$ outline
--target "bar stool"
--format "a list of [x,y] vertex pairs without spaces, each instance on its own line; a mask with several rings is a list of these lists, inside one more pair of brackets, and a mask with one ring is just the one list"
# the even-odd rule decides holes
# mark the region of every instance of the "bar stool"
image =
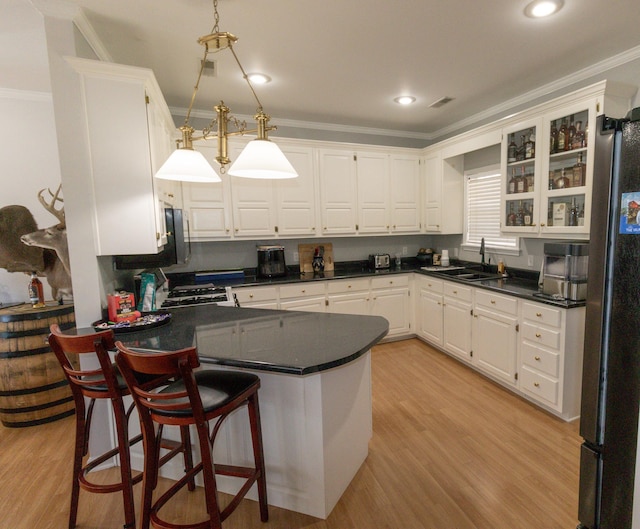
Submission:
[[[263,522],[268,521],[267,493],[258,399],[259,378],[253,374],[221,370],[193,370],[200,365],[195,346],[174,352],[149,353],[133,351],[116,341],[117,350],[116,362],[126,381],[141,418],[145,459],[141,516],[141,529],[155,528],[172,529],[220,529],[222,523],[235,509],[252,485],[257,482],[260,516]],[[158,463],[157,436],[163,425],[195,425],[202,460],[152,503],[153,494],[158,482]],[[244,467],[213,463],[213,445],[224,419],[232,412],[245,404],[248,408],[253,449],[254,467]],[[192,524],[177,525],[160,518],[159,513],[162,506],[199,472],[203,475],[205,501],[208,519]],[[224,509],[219,508],[215,474],[239,477],[245,480],[239,491]],[[170,385],[145,384],[140,380],[143,375],[176,377]],[[208,423],[215,420],[212,429]]]
[[[124,529],[135,529],[135,512],[133,494],[133,486],[144,478],[142,472],[133,477],[130,460],[130,447],[142,440],[142,433],[129,439],[128,422],[135,405],[133,401],[126,411],[122,397],[129,394],[126,383],[111,361],[108,351],[115,350],[114,336],[111,330],[85,335],[69,335],[62,333],[57,323],[50,326],[49,343],[59,362],[68,381],[75,403],[75,443],[72,478],[72,489],[69,522],[69,529],[74,529],[76,523],[80,489],[95,493],[109,493],[121,491],[123,495],[125,521]],[[88,455],[88,444],[95,402],[99,399],[110,399],[116,430],[117,446],[110,450],[93,458],[90,462],[83,464],[84,457]],[[183,454],[185,467],[190,470],[193,466],[188,427],[182,427],[181,432],[181,443],[173,442],[163,440],[163,447],[170,451],[162,458],[162,464],[179,454]],[[120,481],[107,484],[99,484],[89,480],[89,473],[97,467],[117,455],[120,465]],[[100,367],[93,369],[83,369],[80,365],[80,357],[87,354],[96,354]],[[195,481],[190,484],[190,490],[195,490]]]

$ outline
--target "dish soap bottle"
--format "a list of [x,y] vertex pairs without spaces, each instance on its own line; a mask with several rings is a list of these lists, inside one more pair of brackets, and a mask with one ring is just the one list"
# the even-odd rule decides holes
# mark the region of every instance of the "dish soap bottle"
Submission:
[[43,289],[42,283],[37,276],[36,272],[32,270],[30,281],[28,287],[29,298],[30,302],[34,308],[40,308],[45,307]]

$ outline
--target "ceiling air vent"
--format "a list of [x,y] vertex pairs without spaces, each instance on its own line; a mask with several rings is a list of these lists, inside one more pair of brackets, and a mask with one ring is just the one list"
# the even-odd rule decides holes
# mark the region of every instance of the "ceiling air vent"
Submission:
[[216,65],[215,61],[209,60],[202,61],[201,59],[201,67],[204,61],[204,66],[202,74],[205,76],[214,77],[218,74],[217,73]]
[[429,105],[429,108],[439,108],[453,100],[455,98],[453,98],[446,96],[440,99]]

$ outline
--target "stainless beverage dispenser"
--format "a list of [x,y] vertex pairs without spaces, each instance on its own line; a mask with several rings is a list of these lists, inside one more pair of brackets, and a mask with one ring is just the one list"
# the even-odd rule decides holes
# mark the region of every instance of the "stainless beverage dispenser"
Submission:
[[565,243],[545,243],[544,248],[543,277],[543,294],[574,301],[578,301],[586,299],[588,267],[588,250],[589,246],[587,242],[569,242]]

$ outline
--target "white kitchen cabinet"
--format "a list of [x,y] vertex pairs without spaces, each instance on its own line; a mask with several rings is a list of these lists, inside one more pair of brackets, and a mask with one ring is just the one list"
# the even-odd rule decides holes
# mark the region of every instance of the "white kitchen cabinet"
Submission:
[[459,155],[443,159],[440,150],[428,154],[424,161],[424,220],[425,232],[431,233],[448,234],[462,233],[463,219],[464,189],[463,173],[464,169],[464,155]]
[[83,101],[86,117],[86,129],[78,132],[87,143],[91,158],[91,174],[87,176],[92,181],[97,255],[142,254],[157,253],[166,242],[166,228],[163,210],[165,203],[161,195],[158,182],[153,176],[170,151],[171,141],[167,134],[172,128],[173,121],[151,70],[85,59],[67,58],[68,63],[80,74]]
[[409,288],[409,275],[402,274],[382,277],[375,277],[371,279],[371,314],[381,316],[387,319],[389,326],[388,338],[407,335],[411,333],[410,289]]
[[434,345],[443,347],[444,313],[443,281],[424,276],[418,276],[417,283],[418,296],[416,317],[418,329],[418,335]]
[[318,224],[316,202],[316,177],[313,148],[308,147],[291,145],[284,142],[277,142],[283,152],[298,174],[298,178],[279,180],[275,182],[277,221],[277,232],[279,236],[315,236]]
[[421,228],[420,171],[420,160],[419,156],[391,154],[390,160],[391,233],[419,233]]
[[327,287],[327,312],[343,314],[366,315],[370,315],[370,282],[368,278],[357,278],[345,280],[333,280],[328,282]]
[[[186,182],[182,184],[184,208],[190,223],[190,240],[225,239],[232,236],[232,226],[230,205],[231,201],[230,197],[229,176],[225,174],[219,174],[222,181],[214,183],[198,183]],[[217,150],[214,144],[207,142],[201,142],[196,147],[212,165],[215,165],[215,158],[217,154]]]
[[264,286],[262,287],[239,287],[233,288],[233,292],[236,296],[237,300],[241,307],[265,308],[270,309],[278,309],[278,291],[276,286]]
[[[276,235],[277,223],[277,211],[275,195],[275,184],[273,180],[268,180],[229,176],[233,217],[233,235],[240,238],[272,238]],[[237,143],[229,144],[229,156],[233,163],[242,151],[248,140]]]
[[323,281],[309,282],[288,284],[279,286],[280,309],[285,310],[296,310],[312,312],[326,312],[326,306],[325,285]]
[[472,362],[480,370],[508,385],[515,386],[517,381],[516,375],[517,367],[518,337],[518,300],[513,297],[501,295],[482,289],[475,289],[472,336]]
[[362,152],[356,152],[355,157],[357,180],[358,232],[365,234],[388,234],[390,229],[390,220],[389,197],[390,193],[389,170],[389,154]]
[[332,150],[320,149],[318,153],[319,169],[319,181],[322,229],[322,235],[343,234],[355,234],[357,230],[357,176],[353,152],[344,150]]
[[443,333],[443,346],[445,350],[455,355],[466,362],[471,362],[471,354],[472,346],[471,342],[472,330],[472,288],[456,283],[445,281],[443,283],[444,305],[443,316],[444,320]]
[[521,360],[519,380],[519,388],[524,395],[566,420],[571,420],[579,416],[580,410],[582,363],[584,340],[584,327],[585,307],[566,310],[535,302],[525,301],[522,304]]

